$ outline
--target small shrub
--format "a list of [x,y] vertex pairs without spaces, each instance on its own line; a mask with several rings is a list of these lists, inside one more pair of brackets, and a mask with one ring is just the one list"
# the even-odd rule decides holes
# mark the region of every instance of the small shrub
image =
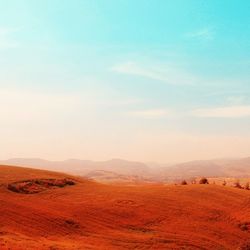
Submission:
[[19,191],[18,187],[14,184],[8,184],[8,189],[14,192],[19,192]]
[[234,184],[235,189],[236,188],[238,188],[242,189],[242,187],[238,179]]
[[75,185],[75,182],[72,180],[66,179],[66,184],[69,185]]
[[203,177],[203,178],[200,179],[199,184],[209,184],[208,179]]
[[226,184],[228,183],[224,180],[222,184],[224,186],[228,185]]
[[248,190],[250,190],[250,185],[248,181],[245,185],[245,189]]
[[79,223],[75,221],[72,219],[66,219],[65,222],[66,225],[74,228],[79,228],[80,227]]
[[184,179],[181,183],[181,185],[187,185],[186,179],[185,181]]
[[244,223],[240,225],[240,229],[243,231],[247,231],[248,229],[248,225],[245,223]]

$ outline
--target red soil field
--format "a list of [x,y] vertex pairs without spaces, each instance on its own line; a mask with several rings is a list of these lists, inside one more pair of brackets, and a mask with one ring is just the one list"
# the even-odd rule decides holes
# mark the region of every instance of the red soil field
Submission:
[[[249,249],[246,245],[250,235],[250,191],[225,186],[213,185],[135,185],[106,185],[58,173],[16,167],[0,166],[0,250],[9,249],[13,250],[34,249],[42,250],[47,249],[53,250],[62,249],[103,249],[107,250],[118,249]],[[62,187],[47,188],[35,193],[22,193],[14,192],[8,189],[9,184],[27,180],[51,179],[60,180],[68,179],[75,181],[75,185],[66,185]]]

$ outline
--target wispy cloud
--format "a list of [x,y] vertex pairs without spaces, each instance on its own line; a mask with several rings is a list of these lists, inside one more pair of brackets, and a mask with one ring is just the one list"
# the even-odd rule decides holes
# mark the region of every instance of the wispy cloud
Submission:
[[119,64],[115,65],[110,69],[113,71],[117,73],[132,75],[140,76],[146,78],[154,80],[161,81],[168,84],[178,85],[187,84],[193,84],[197,82],[197,78],[191,74],[180,69],[172,66],[168,66],[150,65],[139,64],[135,62],[126,62]]
[[191,115],[196,117],[215,118],[237,118],[250,117],[250,105],[237,105],[233,106],[229,106],[210,108],[203,108],[194,110],[190,112]]
[[214,30],[211,28],[205,27],[201,29],[193,32],[186,33],[185,36],[189,38],[204,40],[213,40],[214,38]]
[[129,115],[130,115],[142,118],[149,119],[154,119],[166,117],[170,115],[172,113],[168,110],[164,109],[149,109],[145,110],[141,110],[130,112],[129,111]]

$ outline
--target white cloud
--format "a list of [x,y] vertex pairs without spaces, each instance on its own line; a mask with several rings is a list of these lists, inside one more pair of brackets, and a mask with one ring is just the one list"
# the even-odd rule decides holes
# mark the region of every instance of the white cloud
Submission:
[[124,63],[118,64],[112,67],[111,70],[115,72],[124,74],[140,76],[146,78],[148,78],[154,80],[161,81],[168,84],[178,85],[187,84],[193,84],[197,82],[197,78],[194,76],[185,71],[169,65],[164,67],[157,65],[153,66],[143,65],[139,65],[138,63],[134,62],[126,62]]
[[162,118],[170,115],[171,112],[169,110],[163,109],[150,109],[146,110],[141,110],[130,112],[129,111],[129,115],[130,115],[143,118],[147,119],[151,119]]
[[185,34],[186,37],[191,38],[205,40],[213,40],[214,38],[214,31],[210,28],[206,27],[204,28],[203,28],[199,30]]
[[204,108],[198,109],[191,111],[191,115],[196,117],[219,118],[233,118],[250,117],[250,105],[240,105],[236,106],[229,106],[210,108]]

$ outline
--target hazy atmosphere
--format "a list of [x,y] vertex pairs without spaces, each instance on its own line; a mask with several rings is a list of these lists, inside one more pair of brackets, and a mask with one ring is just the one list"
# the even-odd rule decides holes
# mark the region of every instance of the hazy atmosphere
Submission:
[[53,160],[72,158],[103,160],[114,158],[143,161],[172,162],[200,159],[231,157],[244,157],[249,155],[250,141],[250,28],[250,1],[164,1],[125,1],[121,0],[73,1],[0,1],[0,113],[1,117],[0,136],[0,159],[19,157],[38,157]]
[[250,27],[250,0],[0,0],[0,234],[0,250],[139,250],[250,250]]

